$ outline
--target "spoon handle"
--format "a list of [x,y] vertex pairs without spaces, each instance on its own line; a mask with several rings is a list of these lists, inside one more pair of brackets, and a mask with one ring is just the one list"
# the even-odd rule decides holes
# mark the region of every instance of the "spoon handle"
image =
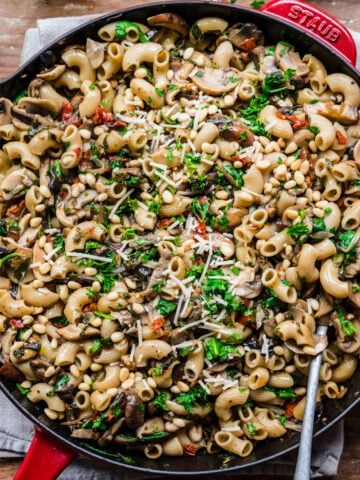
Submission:
[[[310,367],[307,388],[306,402],[302,427],[300,443],[294,477],[294,480],[309,480],[311,477],[311,459],[312,443],[313,427],[315,412],[317,392],[322,358],[322,354],[320,352],[311,362]],[[327,330],[327,326],[319,326],[316,331],[316,334],[321,335],[326,335]]]

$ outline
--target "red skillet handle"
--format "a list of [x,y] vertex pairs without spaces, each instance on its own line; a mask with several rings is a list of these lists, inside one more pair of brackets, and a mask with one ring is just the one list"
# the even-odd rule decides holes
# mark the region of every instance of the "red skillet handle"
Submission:
[[356,66],[356,44],[350,32],[336,19],[324,11],[314,6],[299,0],[273,0],[262,7],[260,11],[268,13],[275,17],[287,20],[285,21],[301,29],[315,37],[334,50],[354,66]]
[[61,472],[76,456],[74,452],[40,429],[35,428],[35,433],[32,442],[23,462],[13,480],[55,480]]

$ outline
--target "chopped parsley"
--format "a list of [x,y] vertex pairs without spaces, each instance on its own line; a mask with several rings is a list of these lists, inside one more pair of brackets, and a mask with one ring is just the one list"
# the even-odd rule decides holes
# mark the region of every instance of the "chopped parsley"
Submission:
[[116,22],[115,29],[115,38],[118,39],[125,37],[129,28],[135,28],[137,31],[139,35],[139,39],[140,43],[145,43],[149,41],[138,25],[135,23],[127,21],[118,21],[120,22]]
[[220,362],[222,362],[226,360],[230,354],[240,355],[239,351],[232,345],[224,343],[219,340],[215,338],[209,338],[205,340],[205,350],[206,358],[211,361],[215,359]]
[[243,177],[244,173],[243,173],[242,169],[238,169],[233,166],[234,165],[228,164],[223,164],[222,168],[234,179],[235,184],[237,188],[242,188],[243,184],[244,184]]
[[172,312],[176,309],[176,304],[173,303],[162,299],[160,299],[160,300],[156,306],[155,308],[157,309],[162,316],[165,316]]
[[206,202],[202,202],[197,199],[199,198],[194,198],[192,201],[191,210],[197,218],[201,221],[205,221],[208,212],[210,207],[210,203]]
[[166,402],[168,398],[168,394],[165,392],[161,392],[153,401],[154,406],[165,411],[169,411],[169,409],[166,404]]
[[346,319],[345,318],[344,312],[342,308],[338,308],[336,311],[337,314],[343,331],[345,336],[350,336],[358,332],[357,331],[357,330],[351,321]]
[[64,375],[58,380],[57,381],[51,391],[50,391],[45,395],[49,397],[55,396],[55,395],[59,389],[60,390],[62,386],[63,386],[69,382],[70,378],[68,375]]
[[187,411],[191,411],[194,406],[201,406],[205,404],[207,399],[207,393],[205,389],[199,387],[195,387],[194,389],[187,392],[182,392],[176,399],[177,403],[183,406]]

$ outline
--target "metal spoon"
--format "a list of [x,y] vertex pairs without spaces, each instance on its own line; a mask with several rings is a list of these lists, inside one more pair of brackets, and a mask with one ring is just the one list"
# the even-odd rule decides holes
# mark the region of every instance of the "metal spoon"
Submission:
[[[320,353],[312,359],[310,366],[307,388],[306,402],[302,427],[300,443],[294,477],[294,480],[309,480],[311,477],[311,462],[312,442],[313,428],[315,412],[317,392],[322,358],[322,354]],[[325,336],[327,332],[327,326],[318,326],[315,334]]]

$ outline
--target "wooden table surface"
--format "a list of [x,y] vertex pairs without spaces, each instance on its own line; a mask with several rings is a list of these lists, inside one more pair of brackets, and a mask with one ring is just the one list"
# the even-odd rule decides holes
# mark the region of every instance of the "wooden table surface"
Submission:
[[[145,3],[145,0],[0,0],[0,44],[1,48],[0,63],[0,79],[4,78],[15,71],[18,66],[25,32],[29,27],[34,27],[37,19],[50,17],[83,15],[88,14],[102,14],[133,5]],[[360,429],[360,407],[358,407],[345,419],[345,446],[338,473],[332,480],[360,480],[360,437],[358,433]],[[359,0],[340,0],[336,1],[320,0],[311,0],[310,3],[321,8],[340,20],[345,25],[354,30],[360,31],[360,15]],[[0,461],[0,480],[11,480],[20,465],[20,460]],[[237,0],[236,4],[249,6],[252,0]],[[255,476],[249,477],[241,476],[242,480],[254,480]],[[256,477],[256,480],[264,480],[270,477]],[[281,480],[290,480],[290,477],[281,477]]]

